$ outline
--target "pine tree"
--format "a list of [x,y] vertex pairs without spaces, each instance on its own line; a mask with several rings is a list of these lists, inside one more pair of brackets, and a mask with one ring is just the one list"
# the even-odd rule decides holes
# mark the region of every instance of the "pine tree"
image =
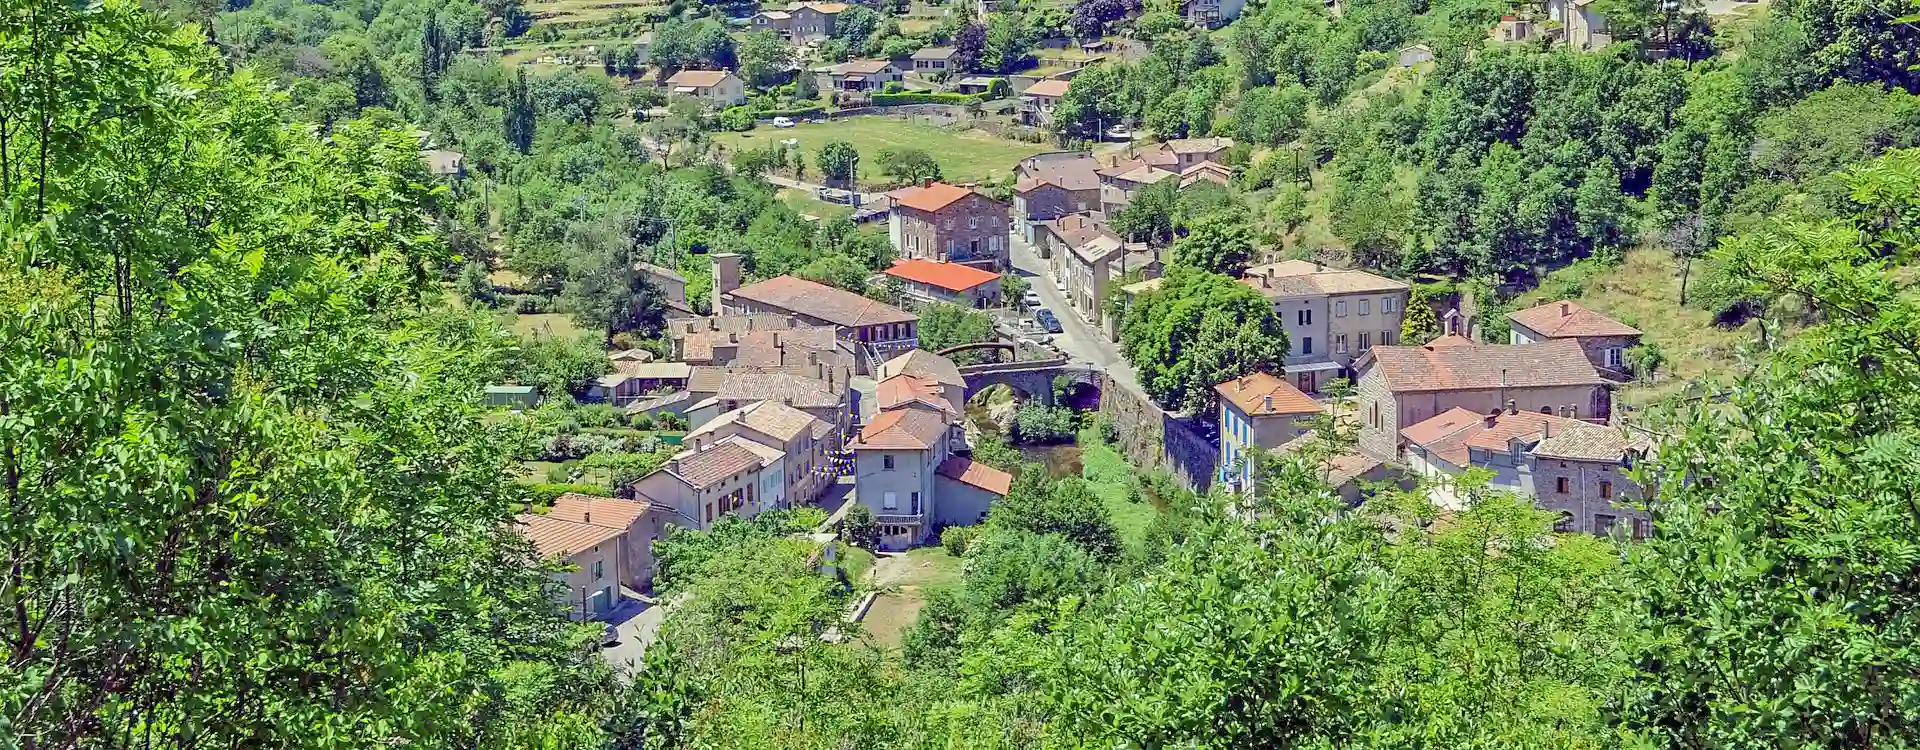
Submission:
[[503,112],[503,127],[505,139],[523,154],[530,152],[535,129],[535,112],[531,99],[527,81],[526,71],[523,67],[509,86],[507,102]]
[[438,91],[438,84],[450,60],[452,51],[449,47],[449,41],[439,22],[438,13],[429,13],[421,35],[421,78],[424,98],[429,102],[437,102],[439,98]]

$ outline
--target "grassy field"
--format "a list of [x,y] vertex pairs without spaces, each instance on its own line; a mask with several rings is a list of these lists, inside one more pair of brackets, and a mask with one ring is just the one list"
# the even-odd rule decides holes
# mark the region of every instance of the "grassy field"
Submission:
[[526,4],[525,10],[535,17],[536,23],[571,24],[582,24],[603,21],[611,18],[620,10],[636,13],[641,9],[660,4],[649,0],[537,0]]
[[1141,544],[1159,511],[1151,505],[1134,500],[1130,488],[1130,478],[1133,468],[1116,449],[1100,441],[1093,428],[1081,431],[1078,440],[1082,452],[1083,476],[1092,491],[1102,499],[1123,541],[1130,546]]
[[1028,156],[1048,150],[1047,146],[1003,139],[978,130],[958,131],[909,120],[878,116],[858,116],[816,124],[802,123],[791,129],[758,128],[744,133],[714,133],[714,139],[729,150],[758,147],[790,138],[796,139],[808,162],[810,179],[818,179],[816,156],[819,147],[829,140],[843,140],[852,144],[860,154],[860,178],[864,184],[884,184],[877,157],[886,148],[912,147],[924,150],[939,164],[946,179],[951,182],[964,183],[1006,177],[1012,173],[1018,161]]
[[863,622],[866,635],[871,642],[884,648],[898,648],[903,633],[916,622],[928,590],[959,585],[962,561],[949,555],[942,546],[918,548],[875,564],[870,583],[884,592],[876,599]]
[[854,210],[851,206],[821,201],[806,191],[792,188],[781,188],[778,193],[780,200],[798,213],[819,218],[838,218],[851,216]]
[[515,315],[510,327],[513,332],[521,336],[552,336],[566,338],[575,338],[585,331],[577,326],[571,315],[560,313],[543,313],[541,314],[525,314]]
[[1709,311],[1679,306],[1680,266],[1671,254],[1661,249],[1639,249],[1630,252],[1619,266],[1588,274],[1584,281],[1569,281],[1578,271],[1564,269],[1549,275],[1539,289],[1520,298],[1517,309],[1545,303],[1565,292],[1576,302],[1642,330],[1646,339],[1658,345],[1669,361],[1653,383],[1635,383],[1617,392],[1623,403],[1642,406],[1685,389],[1688,379],[1730,374],[1737,346],[1753,340],[1757,334],[1751,325],[1728,329],[1715,324]]

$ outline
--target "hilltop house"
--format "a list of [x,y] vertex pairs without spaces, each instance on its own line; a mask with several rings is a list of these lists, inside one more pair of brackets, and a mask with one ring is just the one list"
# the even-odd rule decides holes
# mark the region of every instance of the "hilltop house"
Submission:
[[978,266],[996,273],[1008,267],[1010,219],[1007,205],[970,189],[939,182],[931,182],[923,186],[910,187],[888,193],[894,204],[889,220],[890,239],[900,258],[940,260]]
[[1493,473],[1490,487],[1532,497],[1538,506],[1561,514],[1556,530],[1606,535],[1619,526],[1636,539],[1651,533],[1648,513],[1628,503],[1641,497],[1641,490],[1625,473],[1648,445],[1622,428],[1592,424],[1578,419],[1524,411],[1511,404],[1482,414],[1457,407],[1401,430],[1407,466],[1415,475],[1439,478],[1430,495],[1442,507],[1464,510],[1468,501],[1453,480],[1469,468],[1483,468]]
[[553,574],[552,594],[574,620],[607,615],[617,607],[621,599],[619,578],[624,565],[620,541],[627,532],[622,526],[579,523],[541,514],[523,513],[516,517],[516,527],[532,544],[541,559],[557,559],[567,564],[570,568]]
[[1068,91],[1070,84],[1069,80],[1048,78],[1038,81],[1019,93],[1019,116],[1022,124],[1037,127],[1046,127],[1052,124],[1055,111],[1060,101]]
[[922,76],[930,76],[958,72],[959,51],[952,47],[928,47],[917,51],[911,57],[913,71]]
[[790,15],[788,26],[788,36],[792,41],[800,43],[825,40],[834,34],[839,16],[849,8],[848,4],[837,2],[790,3],[784,11]]
[[1643,333],[1637,329],[1570,301],[1562,300],[1510,313],[1511,327],[1511,344],[1522,344],[1565,339],[1577,342],[1592,364],[1606,374],[1613,374],[1622,379],[1629,378],[1624,357],[1626,351],[1639,344]]
[[1422,346],[1376,346],[1361,355],[1353,367],[1358,374],[1359,446],[1380,458],[1398,458],[1401,430],[1456,407],[1483,414],[1504,406],[1603,423],[1611,416],[1611,396],[1607,382],[1588,362],[1577,341],[1561,340],[1522,345],[1482,345],[1451,334]]
[[1560,24],[1560,38],[1567,47],[1575,51],[1583,51],[1595,49],[1611,44],[1612,38],[1605,18],[1594,9],[1592,0],[1546,0],[1546,13],[1548,18]]
[[1323,384],[1347,372],[1357,358],[1376,345],[1396,345],[1410,291],[1409,284],[1362,271],[1337,269],[1310,261],[1290,260],[1247,268],[1241,281],[1269,299],[1285,327],[1291,349],[1282,365],[1300,391],[1317,392]]

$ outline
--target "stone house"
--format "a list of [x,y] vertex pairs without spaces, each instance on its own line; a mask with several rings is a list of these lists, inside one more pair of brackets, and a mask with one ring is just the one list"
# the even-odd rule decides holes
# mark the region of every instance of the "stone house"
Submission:
[[721,440],[697,440],[659,469],[635,481],[632,486],[637,498],[669,508],[690,527],[700,530],[709,529],[715,520],[732,512],[748,518],[760,511],[761,471],[767,464],[759,453],[746,447],[743,440],[730,438]]
[[613,361],[612,372],[601,376],[588,389],[585,400],[609,402],[617,406],[627,406],[652,394],[684,388],[692,370],[691,366],[683,362],[655,362]]
[[1241,280],[1269,299],[1284,326],[1291,346],[1283,367],[1299,389],[1312,394],[1334,378],[1349,375],[1355,359],[1376,345],[1397,345],[1410,292],[1409,284],[1363,271],[1338,269],[1310,261],[1290,260],[1247,268]]
[[1360,448],[1385,459],[1398,458],[1402,430],[1457,407],[1483,414],[1505,406],[1603,423],[1611,416],[1610,384],[1590,365],[1576,341],[1562,340],[1523,345],[1482,345],[1454,336],[1419,346],[1375,346],[1355,360]]
[[1049,78],[1037,81],[1019,93],[1019,115],[1022,124],[1037,127],[1048,127],[1052,125],[1055,111],[1070,87],[1069,80]]
[[834,34],[838,17],[849,7],[846,3],[795,3],[787,6],[786,11],[790,16],[788,28],[790,39],[796,42],[807,42],[823,40],[830,37]]
[[686,434],[685,440],[741,438],[776,452],[778,461],[763,456],[763,486],[760,492],[764,508],[783,508],[816,503],[830,481],[830,453],[840,448],[832,439],[834,431],[829,423],[809,413],[775,400],[765,400],[724,413]]
[[962,264],[910,258],[898,260],[883,273],[890,279],[900,281],[905,296],[920,303],[944,302],[977,309],[997,307],[1001,305],[1001,278],[999,274]]
[[554,498],[546,517],[564,522],[611,527],[623,531],[617,542],[619,583],[636,591],[648,591],[651,587],[655,571],[652,543],[665,536],[675,520],[667,509],[644,502],[574,493],[566,493]]
[[846,370],[816,366],[812,368],[792,367],[769,368],[751,367],[732,368],[697,367],[689,381],[687,392],[694,401],[685,412],[690,429],[696,430],[726,414],[761,401],[773,401],[806,413],[826,423],[825,434],[836,441],[850,432],[860,405],[856,399],[858,392],[851,385],[851,373]]
[[1621,379],[1630,379],[1624,352],[1640,344],[1643,333],[1639,330],[1570,301],[1563,300],[1509,313],[1512,344],[1526,344],[1549,340],[1570,339],[1578,343],[1591,363],[1605,374],[1613,375]]
[[687,281],[684,276],[673,270],[656,264],[645,262],[635,262],[634,271],[644,277],[659,290],[666,303],[668,319],[693,317],[694,313],[688,302],[686,291]]
[[1110,266],[1125,253],[1125,242],[1102,222],[1087,214],[1070,214],[1043,224],[1043,243],[1055,281],[1065,288],[1067,297],[1074,310],[1090,320],[1098,320],[1106,297],[1106,291],[1113,277]]
[[1431,47],[1423,43],[1403,47],[1396,52],[1397,65],[1402,68],[1412,68],[1424,64],[1434,62],[1435,54]]
[[1101,210],[1103,214],[1111,216],[1116,214],[1134,199],[1142,189],[1168,179],[1179,181],[1179,172],[1142,163],[1138,160],[1130,160],[1102,169],[1099,173],[1101,184]]
[[[1364,451],[1354,450],[1317,459],[1312,466],[1323,481],[1339,495],[1348,507],[1357,507],[1371,494],[1362,483],[1383,483],[1400,479],[1401,472],[1389,463]],[[1318,437],[1308,432],[1268,452],[1276,459],[1284,459],[1300,452],[1313,444]],[[1398,481],[1404,489],[1407,482]]]
[[583,620],[610,614],[621,602],[620,577],[623,566],[620,540],[627,533],[622,527],[572,522],[542,514],[524,513],[516,517],[516,528],[528,538],[542,559],[558,559],[568,564],[570,569],[553,573],[552,596],[564,606],[571,618]]
[[681,70],[667,79],[666,86],[670,93],[699,100],[713,108],[723,108],[741,105],[746,102],[743,81],[728,70]]
[[939,182],[931,182],[924,186],[911,187],[890,192],[894,207],[888,221],[890,240],[900,258],[937,260],[974,265],[996,273],[1008,268],[1010,220],[1008,206],[973,190]]
[[1644,538],[1651,533],[1649,514],[1631,504],[1642,497],[1641,488],[1626,475],[1633,461],[1647,449],[1644,442],[1618,427],[1596,425],[1577,419],[1524,411],[1512,405],[1481,414],[1458,407],[1401,430],[1407,466],[1414,475],[1433,478],[1429,496],[1440,506],[1460,511],[1470,502],[1453,480],[1471,467],[1492,472],[1491,489],[1510,491],[1529,497],[1541,508],[1560,513],[1557,531],[1606,535],[1618,528],[1634,538]]
[[1281,377],[1265,372],[1256,372],[1217,384],[1214,389],[1219,398],[1220,457],[1217,481],[1240,491],[1252,491],[1259,458],[1312,430],[1310,420],[1325,411],[1322,405]]
[[[730,253],[715,254],[715,307],[724,315],[771,313],[790,316],[807,325],[834,326],[840,337],[866,350],[859,359],[859,373],[867,372],[866,355],[886,356],[918,347],[917,315],[888,304],[843,290],[790,276],[780,276],[740,287],[740,256]],[[1004,259],[1005,249],[1003,241],[998,252]]]
[[1026,240],[1030,245],[1040,246],[1039,225],[1070,214],[1101,210],[1099,164],[1097,159],[1082,152],[1056,152],[1024,158],[1016,168],[1017,179],[1014,189],[1013,214],[1022,222]]
[[1546,13],[1548,18],[1560,24],[1560,38],[1567,47],[1575,51],[1585,51],[1603,47],[1611,43],[1612,39],[1606,20],[1593,6],[1593,0],[1546,0]]
[[756,31],[772,31],[784,38],[790,38],[791,30],[792,14],[786,11],[769,9],[759,11],[749,18],[749,26]]

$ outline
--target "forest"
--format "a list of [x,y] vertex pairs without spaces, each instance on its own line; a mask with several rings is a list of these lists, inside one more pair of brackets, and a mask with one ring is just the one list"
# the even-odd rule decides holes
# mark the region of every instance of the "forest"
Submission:
[[[1911,286],[1920,232],[1920,150],[1914,150],[1915,22],[1871,4],[1779,0],[1735,38],[1641,7],[1643,37],[1588,55],[1541,49],[1473,49],[1500,7],[1356,3],[1336,20],[1314,3],[1270,2],[1211,36],[1159,8],[1140,17],[1151,55],[1076,78],[1065,107],[1139,122],[1159,136],[1229,133],[1250,145],[1236,192],[1172,202],[1128,220],[1184,250],[1174,278],[1197,297],[1142,316],[1129,348],[1191,316],[1207,321],[1220,351],[1259,345],[1213,272],[1245,261],[1232,217],[1259,217],[1262,245],[1298,230],[1270,220],[1284,203],[1329,227],[1359,261],[1408,274],[1507,281],[1655,241],[1697,264],[1698,302],[1761,324],[1712,399],[1675,400],[1645,416],[1663,438],[1633,469],[1657,493],[1655,537],[1643,542],[1553,535],[1551,517],[1519,499],[1481,490],[1469,511],[1442,517],[1417,487],[1346,510],[1317,463],[1351,443],[1350,426],[1326,419],[1311,450],[1265,466],[1260,497],[1195,494],[1144,471],[1127,479],[1128,502],[1154,511],[1142,529],[1123,528],[1089,485],[990,445],[977,456],[1017,475],[985,523],[942,540],[964,563],[958,584],[936,592],[895,652],[821,636],[851,596],[775,513],[662,543],[662,594],[681,602],[631,680],[615,674],[542,591],[551,569],[506,523],[534,498],[509,478],[540,426],[479,404],[482,386],[536,370],[576,384],[606,345],[655,345],[652,294],[629,270],[636,259],[677,267],[701,291],[705,250],[743,251],[756,278],[791,272],[858,289],[891,255],[884,239],[844,221],[805,222],[764,184],[708,160],[708,116],[685,109],[635,123],[647,95],[580,71],[532,74],[458,51],[539,28],[516,3],[439,1],[167,5],[0,0],[0,222],[0,492],[8,572],[0,588],[0,739],[9,747],[905,748],[910,747],[1909,747],[1920,744],[1920,618],[1910,584],[1920,575],[1920,298]],[[1368,90],[1385,51],[1417,38],[1435,47],[1436,69],[1415,89]],[[511,336],[500,313],[566,310],[587,329],[578,342]],[[432,145],[461,150],[480,179],[440,181],[421,163],[422,129]],[[1222,373],[1177,361],[1160,376],[1190,386]],[[674,6],[680,23],[710,22],[719,8]],[[1023,26],[1013,10],[985,30],[1003,41]]]

